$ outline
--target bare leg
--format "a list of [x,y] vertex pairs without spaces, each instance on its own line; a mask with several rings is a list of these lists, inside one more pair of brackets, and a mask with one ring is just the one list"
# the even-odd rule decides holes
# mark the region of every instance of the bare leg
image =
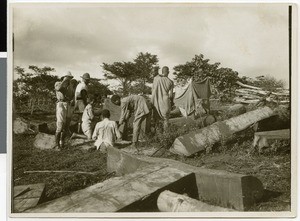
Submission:
[[65,129],[68,134],[71,134],[70,128],[71,118],[67,118],[66,120],[66,124]]
[[60,142],[61,132],[56,132],[55,135],[55,139],[56,145],[59,149],[60,147]]
[[70,140],[73,139],[78,138],[85,139],[89,138],[87,136],[83,134],[73,133],[71,137],[70,136]]
[[64,144],[65,132],[61,132],[60,135],[60,147],[63,148],[64,146]]
[[81,122],[78,123],[77,133],[79,134],[80,132],[81,126]]
[[80,138],[90,140],[92,140],[92,131],[90,130],[84,134],[81,134],[73,133],[71,137],[70,136],[70,141],[71,139]]
[[169,127],[169,117],[165,117],[163,120],[163,126],[164,132],[167,132]]

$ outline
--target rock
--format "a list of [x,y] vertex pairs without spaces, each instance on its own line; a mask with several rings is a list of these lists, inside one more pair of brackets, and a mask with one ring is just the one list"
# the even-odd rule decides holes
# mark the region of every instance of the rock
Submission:
[[30,132],[31,128],[30,130],[30,124],[28,122],[21,118],[16,118],[14,121],[13,126],[13,130],[15,134],[22,134]]
[[35,148],[42,149],[42,150],[49,149],[53,149],[56,145],[55,139],[55,135],[48,134],[44,133],[39,133],[35,136],[34,141],[34,143],[33,144]]

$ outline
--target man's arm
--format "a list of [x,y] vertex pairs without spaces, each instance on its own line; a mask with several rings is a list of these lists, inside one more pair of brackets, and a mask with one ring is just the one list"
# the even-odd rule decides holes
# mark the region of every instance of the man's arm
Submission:
[[67,88],[68,84],[70,80],[68,77],[65,77],[62,82],[56,82],[55,85],[55,90],[60,91],[64,88]]
[[88,115],[91,120],[93,120],[94,116],[94,114],[92,106],[90,106],[90,107],[87,112],[88,112]]
[[172,80],[172,84],[171,87],[169,91],[169,97],[171,104],[171,108],[174,104],[174,98],[173,94],[174,88],[174,84]]
[[128,119],[129,113],[128,106],[128,102],[121,102],[121,113],[119,123],[119,125],[122,125],[124,121]]
[[80,94],[81,99],[82,99],[85,106],[87,105],[87,98],[88,94],[87,96],[87,91],[83,89]]
[[114,129],[117,139],[121,139],[122,136],[118,128],[118,126],[116,122],[114,122]]
[[99,131],[98,126],[98,125],[97,123],[93,133],[92,137],[95,141],[97,139],[98,135],[98,129]]

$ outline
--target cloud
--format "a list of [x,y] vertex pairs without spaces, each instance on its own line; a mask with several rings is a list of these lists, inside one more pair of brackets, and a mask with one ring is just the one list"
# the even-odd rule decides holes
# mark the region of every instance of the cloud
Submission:
[[140,51],[153,53],[159,55],[160,65],[167,65],[171,67],[191,60],[195,54],[202,54],[213,62],[221,62],[221,66],[228,67],[238,71],[241,75],[254,76],[269,74],[281,79],[288,81],[288,6],[283,4],[183,4],[136,4],[120,5],[98,4],[64,4],[60,6],[54,5],[40,4],[39,6],[27,5],[14,8],[14,28],[15,44],[14,61],[16,65],[27,66],[31,64],[52,66],[57,69],[58,74],[69,70],[77,76],[85,72],[89,72],[97,77],[102,75],[101,62],[108,62],[132,60]]

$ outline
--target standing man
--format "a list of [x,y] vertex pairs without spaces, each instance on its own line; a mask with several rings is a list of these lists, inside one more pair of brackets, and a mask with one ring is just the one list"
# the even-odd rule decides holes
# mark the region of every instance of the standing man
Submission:
[[119,122],[119,126],[123,124],[126,124],[132,112],[134,114],[133,127],[132,148],[136,150],[138,150],[137,148],[137,144],[139,136],[141,130],[141,126],[143,122],[147,117],[150,112],[146,99],[142,96],[138,95],[130,95],[126,97],[121,99],[120,98],[119,96],[115,97],[115,102],[117,105],[121,105],[121,113]]
[[88,89],[88,85],[90,81],[90,77],[89,73],[86,73],[81,76],[82,80],[77,86],[75,92],[75,111],[78,107],[79,116],[78,129],[78,134],[80,132],[81,124],[81,117],[84,110],[87,104]]
[[67,89],[67,96],[71,98],[72,98],[68,107],[67,118],[66,123],[66,127],[67,133],[70,133],[70,125],[74,111],[75,107],[75,92],[77,84],[77,80],[75,80],[74,78],[70,80],[70,83]]
[[159,119],[163,119],[163,127],[165,132],[168,129],[170,112],[173,101],[173,91],[174,85],[173,81],[168,78],[169,70],[170,69],[166,66],[165,65],[162,69],[162,74],[157,75],[154,79],[152,89],[152,95],[151,100],[154,107],[154,111],[153,111],[155,123],[155,127],[156,126]]
[[54,86],[56,93],[57,100],[56,109],[56,121],[57,119],[56,128],[56,135],[55,133],[56,146],[59,148],[63,148],[65,135],[66,125],[67,115],[69,103],[71,101],[72,97],[68,97],[67,90],[70,83],[70,81],[73,77],[70,73],[62,77],[62,81],[60,81],[56,82]]

